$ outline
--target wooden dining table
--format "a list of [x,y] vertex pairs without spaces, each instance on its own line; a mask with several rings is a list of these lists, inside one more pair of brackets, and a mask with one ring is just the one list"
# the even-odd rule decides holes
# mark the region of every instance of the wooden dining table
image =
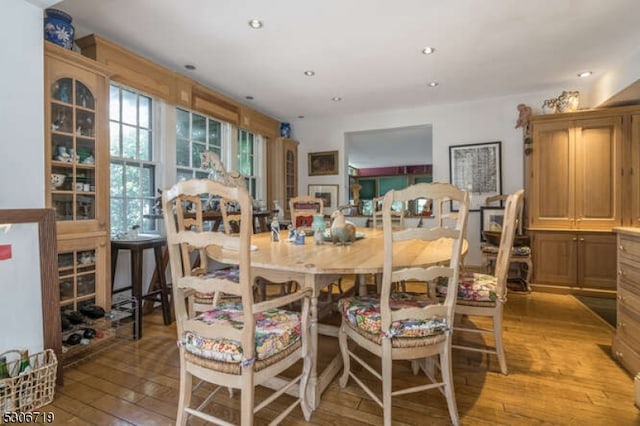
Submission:
[[[342,359],[339,353],[322,372],[318,372],[317,364],[318,334],[337,336],[338,327],[318,323],[318,300],[322,289],[347,274],[355,274],[361,278],[368,274],[382,273],[383,265],[383,230],[365,228],[358,229],[359,239],[349,245],[335,245],[330,242],[319,245],[315,244],[313,237],[307,237],[304,245],[299,245],[287,241],[287,231],[280,232],[280,242],[273,242],[270,233],[254,234],[251,241],[255,249],[251,252],[252,278],[262,277],[271,282],[281,282],[296,281],[303,287],[312,289],[311,306],[311,336],[312,366],[308,389],[308,400],[314,409],[319,405],[321,395],[342,367]],[[452,240],[441,239],[430,243],[426,242],[407,241],[400,243],[394,251],[394,267],[426,266],[446,262],[451,258]],[[360,278],[358,290],[360,294],[366,294],[366,282]],[[279,385],[278,379],[274,379],[272,384],[274,388]],[[465,241],[462,252],[466,252],[467,246]]]

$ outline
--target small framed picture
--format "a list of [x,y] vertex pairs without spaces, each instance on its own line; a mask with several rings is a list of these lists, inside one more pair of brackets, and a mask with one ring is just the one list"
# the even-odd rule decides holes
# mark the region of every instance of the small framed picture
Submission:
[[319,198],[323,200],[324,208],[324,213],[329,214],[336,210],[338,206],[338,184],[308,184],[308,195],[312,197]]
[[326,151],[322,152],[308,153],[308,172],[309,176],[324,175],[333,175],[338,174],[338,151]]
[[480,206],[481,220],[480,225],[481,237],[481,241],[485,241],[484,235],[484,231],[488,231],[501,232],[502,230],[504,216],[505,212],[503,207],[495,206]]

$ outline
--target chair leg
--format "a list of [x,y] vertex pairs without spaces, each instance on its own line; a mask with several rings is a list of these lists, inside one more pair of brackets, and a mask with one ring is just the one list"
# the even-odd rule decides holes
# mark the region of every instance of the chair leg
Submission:
[[178,407],[176,421],[176,425],[186,425],[188,416],[184,409],[189,407],[190,403],[192,387],[192,375],[187,372],[185,359],[184,358],[184,349],[180,347],[180,385]]
[[349,356],[348,349],[347,335],[344,329],[345,325],[341,325],[338,335],[339,345],[343,360],[343,371],[342,375],[339,380],[340,387],[345,388],[348,382],[350,370],[350,360]]
[[440,356],[441,372],[444,385],[444,394],[446,398],[449,412],[452,424],[455,426],[459,425],[459,420],[454,388],[453,383],[452,367],[451,350],[450,345],[441,350]]
[[308,353],[304,356],[303,361],[303,368],[302,375],[300,383],[300,403],[303,414],[306,421],[310,420],[312,414],[312,410],[307,398],[307,388],[310,375],[312,362],[310,349],[310,345],[308,345]]
[[500,368],[502,374],[507,375],[508,373],[506,361],[502,336],[502,313],[496,310],[496,312],[493,318],[494,338],[495,338],[496,352]]
[[382,346],[382,356],[381,360],[382,364],[382,394],[384,426],[391,426],[392,420],[392,370],[391,343],[390,339],[383,339]]
[[241,426],[253,426],[254,420],[254,397],[253,368],[251,365],[247,371],[243,371],[242,385],[242,389],[240,397],[241,401]]

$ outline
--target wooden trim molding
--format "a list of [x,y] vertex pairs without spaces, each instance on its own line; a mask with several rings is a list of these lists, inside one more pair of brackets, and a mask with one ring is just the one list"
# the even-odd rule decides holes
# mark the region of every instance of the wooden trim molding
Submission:
[[[60,307],[57,261],[56,255],[57,251],[55,214],[53,209],[5,209],[0,211],[0,224],[17,224],[38,223],[40,262],[43,338],[43,344],[45,349],[49,348],[53,350],[60,361],[62,353]],[[58,362],[57,377],[57,384],[63,384],[62,369],[62,362]]]
[[279,121],[252,109],[199,83],[124,48],[95,34],[91,34],[76,40],[76,44],[82,49],[82,55],[92,59],[102,64],[109,70],[112,80],[160,98],[174,105],[186,107],[258,134],[271,138],[277,137],[279,130]]

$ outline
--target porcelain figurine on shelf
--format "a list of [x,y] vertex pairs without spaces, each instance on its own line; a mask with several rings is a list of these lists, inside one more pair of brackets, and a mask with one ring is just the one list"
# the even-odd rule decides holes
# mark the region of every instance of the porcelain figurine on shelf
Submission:
[[334,244],[345,244],[354,242],[356,239],[356,224],[346,220],[343,212],[339,209],[331,214],[332,223],[330,228],[331,232],[331,239]]

